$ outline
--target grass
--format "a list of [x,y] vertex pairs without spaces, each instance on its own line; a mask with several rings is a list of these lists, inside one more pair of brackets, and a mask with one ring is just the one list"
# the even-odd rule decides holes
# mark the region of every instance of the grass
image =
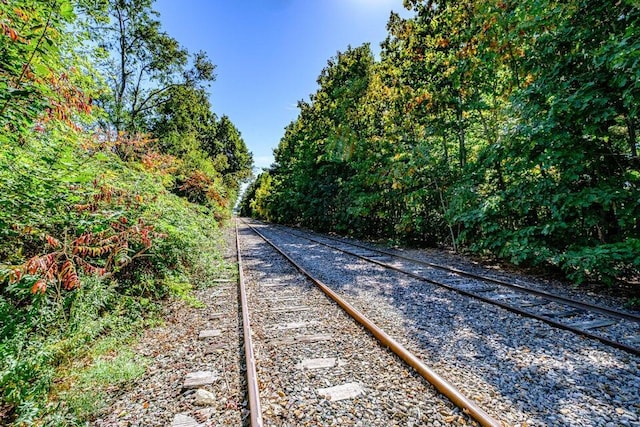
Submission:
[[640,310],[640,297],[631,297],[626,301],[625,306],[626,308],[636,310]]
[[[112,331],[84,349],[85,356],[67,365],[56,373],[56,384],[50,396],[49,415],[44,417],[43,426],[79,426],[96,417],[110,405],[115,390],[125,389],[144,374],[149,361],[136,355],[131,347],[139,332],[147,327],[155,327],[163,321],[156,315],[133,322],[123,329]],[[187,281],[179,277],[172,277],[165,282],[170,296],[184,301],[192,308],[205,308],[205,304],[193,295],[193,286]]]
[[88,366],[77,374],[69,390],[61,395],[67,406],[79,419],[85,420],[102,411],[107,405],[109,401],[107,391],[115,387],[120,388],[125,387],[144,374],[149,360],[137,357],[130,349],[123,349],[114,356],[99,356]]
[[196,308],[205,308],[206,306],[203,302],[198,299],[193,293],[193,285],[186,281],[173,279],[167,283],[170,295],[174,297],[178,298],[186,302],[189,307]]
[[125,389],[137,379],[143,376],[149,361],[136,355],[129,346],[134,334],[125,334],[124,338],[120,335],[110,335],[97,341],[87,356],[73,363],[57,373],[57,382],[50,396],[47,413],[42,419],[42,425],[47,426],[76,426],[85,425],[85,422],[96,417],[110,404],[114,389]]

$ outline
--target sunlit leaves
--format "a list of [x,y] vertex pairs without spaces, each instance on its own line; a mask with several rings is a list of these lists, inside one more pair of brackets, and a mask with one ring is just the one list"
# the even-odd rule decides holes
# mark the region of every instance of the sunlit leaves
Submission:
[[251,188],[243,210],[271,219],[344,232],[425,241],[492,253],[518,263],[554,264],[576,281],[595,278],[607,282],[640,268],[640,260],[630,248],[640,232],[638,204],[640,64],[638,38],[640,10],[634,2],[577,0],[483,1],[467,0],[458,2],[406,0],[404,4],[415,13],[407,19],[392,13],[379,63],[366,64],[351,50],[332,58],[318,80],[320,87],[308,102],[301,102],[299,118],[289,126],[276,151],[276,165]]
[[179,86],[204,87],[215,78],[215,67],[203,52],[197,52],[191,59],[187,50],[175,39],[162,30],[158,15],[152,6],[153,0],[107,0],[106,5],[106,23],[98,22],[93,27],[93,34],[106,53],[105,58],[100,65],[110,89],[110,94],[99,100],[109,115],[109,125],[114,127],[117,132],[125,131],[133,133],[146,131],[154,111],[166,101],[171,89]]
[[0,39],[4,39],[0,49],[0,139],[14,141],[31,126],[46,107],[54,111],[59,110],[60,104],[54,106],[56,91],[50,77],[62,72],[65,66],[60,50],[64,40],[61,31],[74,17],[72,4],[67,0],[56,0],[49,2],[26,0],[17,7],[14,2],[0,2]]

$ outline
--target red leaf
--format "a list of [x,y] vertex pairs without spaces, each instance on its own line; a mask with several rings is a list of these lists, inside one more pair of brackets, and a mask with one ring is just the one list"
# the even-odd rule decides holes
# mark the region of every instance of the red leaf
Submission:
[[30,274],[34,274],[40,270],[41,268],[41,263],[42,261],[37,256],[28,260],[25,267],[27,272]]
[[9,282],[11,283],[15,283],[20,281],[22,276],[22,272],[20,269],[16,269],[12,271],[9,276]]
[[47,286],[45,281],[43,280],[38,280],[33,286],[31,290],[33,294],[39,293],[44,294],[46,290]]
[[46,238],[48,244],[53,248],[57,248],[61,246],[60,241],[49,235],[47,235]]

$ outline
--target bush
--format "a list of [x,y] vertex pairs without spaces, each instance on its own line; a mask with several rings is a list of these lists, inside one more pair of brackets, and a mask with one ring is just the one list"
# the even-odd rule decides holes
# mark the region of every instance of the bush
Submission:
[[[0,341],[0,413],[8,413],[3,422],[25,425],[46,421],[52,425],[71,425],[89,416],[86,403],[80,400],[65,409],[53,406],[47,399],[53,383],[64,377],[76,375],[76,362],[90,354],[95,343],[112,336],[129,336],[143,321],[156,313],[159,300],[171,294],[199,304],[188,296],[191,287],[209,284],[226,266],[218,248],[223,243],[211,208],[191,203],[167,190],[164,184],[172,182],[147,170],[136,161],[126,163],[110,152],[89,152],[73,147],[71,142],[53,138],[50,142],[35,138],[11,152],[0,151],[0,235],[2,239],[0,246]],[[24,168],[33,172],[27,177],[22,178]]]

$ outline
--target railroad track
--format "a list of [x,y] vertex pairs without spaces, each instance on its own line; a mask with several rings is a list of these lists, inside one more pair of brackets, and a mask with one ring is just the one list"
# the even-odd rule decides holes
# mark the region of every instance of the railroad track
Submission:
[[503,308],[518,314],[539,320],[551,325],[601,342],[609,346],[623,350],[634,355],[640,355],[640,315],[626,312],[551,293],[504,280],[398,254],[391,251],[317,234],[312,237],[307,233],[301,233],[286,227],[278,226],[279,230],[389,269],[400,272],[409,276]]
[[[305,423],[328,425],[388,425],[414,423],[421,424],[434,422],[467,425],[470,421],[466,414],[483,426],[498,426],[503,425],[425,364],[319,280],[314,278],[274,243],[249,225],[239,230],[236,224],[236,239],[247,373],[247,386],[251,426],[274,425],[301,425]],[[408,366],[437,389],[444,399],[416,375],[408,374]],[[380,341],[380,346],[356,323],[354,319]],[[406,365],[384,348],[389,347]],[[347,403],[341,404],[343,399],[352,399]],[[283,265],[285,258],[290,265]],[[308,402],[315,402],[310,409]]]

